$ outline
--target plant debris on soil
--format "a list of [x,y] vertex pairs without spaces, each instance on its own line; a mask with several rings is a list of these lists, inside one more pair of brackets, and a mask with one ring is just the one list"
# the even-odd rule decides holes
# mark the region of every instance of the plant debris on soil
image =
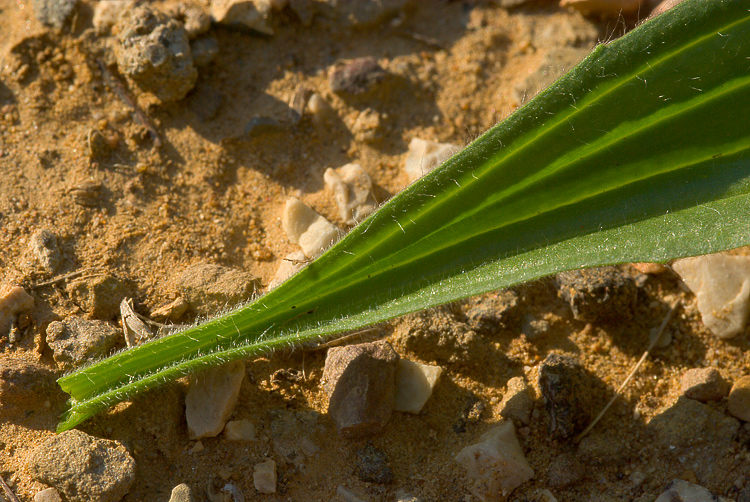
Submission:
[[[413,138],[462,146],[509,114],[593,49],[636,25],[638,17],[585,15],[548,1],[258,1],[240,17],[209,1],[0,0],[0,316],[0,477],[20,500],[27,500],[51,486],[69,500],[177,501],[187,500],[260,500],[467,501],[487,498],[455,456],[504,420],[512,420],[521,450],[535,475],[506,496],[514,501],[652,501],[667,490],[687,489],[680,479],[732,500],[750,501],[750,400],[726,398],[750,371],[747,327],[732,339],[719,339],[704,326],[693,294],[668,267],[624,266],[565,274],[404,317],[349,336],[347,344],[385,340],[398,357],[438,376],[432,394],[418,413],[393,412],[369,434],[342,437],[328,412],[329,394],[322,379],[328,345],[303,347],[248,360],[227,430],[217,436],[190,440],[185,414],[186,379],[125,402],[79,426],[75,436],[52,440],[66,397],[54,379],[89,359],[126,348],[122,328],[137,330],[130,341],[174,325],[195,322],[265,290],[281,267],[301,266],[307,258],[281,225],[285,204],[294,196],[345,233],[360,206],[339,206],[347,191],[326,187],[325,173],[356,162],[359,183],[372,189],[353,197],[372,208],[402,190],[412,179],[404,166]],[[677,304],[662,339],[595,429],[578,443],[575,437],[606,404],[643,354],[667,312]],[[41,471],[69,461],[66,438],[102,465],[102,473],[85,479]],[[104,10],[125,9],[119,19]]]

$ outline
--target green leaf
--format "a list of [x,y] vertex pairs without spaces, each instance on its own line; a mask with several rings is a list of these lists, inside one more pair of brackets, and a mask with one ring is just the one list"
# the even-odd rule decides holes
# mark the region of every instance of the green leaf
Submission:
[[141,345],[59,379],[60,386],[71,395],[70,406],[57,430],[66,430],[119,401],[202,368],[376,323],[396,316],[569,269],[633,261],[662,261],[750,244],[750,46],[750,13],[744,0],[687,0],[672,10],[640,26],[615,42],[597,47],[580,65],[430,174],[405,189],[313,263],[273,291],[242,308],[197,327]]

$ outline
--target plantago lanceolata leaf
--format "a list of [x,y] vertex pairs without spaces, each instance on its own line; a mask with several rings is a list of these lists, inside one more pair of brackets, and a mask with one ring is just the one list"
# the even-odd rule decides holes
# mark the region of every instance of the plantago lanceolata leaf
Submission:
[[399,315],[569,269],[632,261],[662,261],[750,244],[750,7],[745,0],[689,0],[635,29],[621,39],[596,48],[580,65],[430,174],[405,189],[323,255],[281,286],[250,304],[200,326],[138,346],[59,379],[60,386],[71,395],[70,406],[58,428],[65,431],[107,407],[144,390],[208,366],[376,323]]

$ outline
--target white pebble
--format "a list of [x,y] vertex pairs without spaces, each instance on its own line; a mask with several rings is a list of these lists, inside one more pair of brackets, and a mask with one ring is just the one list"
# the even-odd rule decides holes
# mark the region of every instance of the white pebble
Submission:
[[253,479],[254,485],[259,492],[268,494],[276,492],[277,478],[276,465],[275,461],[269,459],[267,461],[254,465]]
[[34,497],[34,502],[63,502],[61,497],[55,488],[47,488],[36,493]]
[[675,479],[668,485],[666,490],[657,498],[655,502],[671,502],[677,500],[684,502],[714,502],[721,499],[715,496],[707,489],[701,486],[679,479]]
[[224,25],[239,25],[259,32],[268,35],[273,35],[274,31],[268,23],[268,15],[271,7],[270,3],[265,2],[258,0],[211,0],[211,15],[216,23]]
[[300,245],[304,254],[309,258],[315,258],[336,241],[339,237],[339,230],[322,216],[297,199],[293,197],[286,202],[282,217],[282,225],[290,240]]
[[234,441],[251,441],[255,440],[255,428],[252,422],[247,419],[243,419],[239,420],[228,421],[224,428],[224,434],[227,440]]
[[245,373],[244,364],[240,361],[235,361],[216,368],[212,368],[191,378],[185,399],[186,405],[186,415],[189,437],[191,439],[216,436],[223,430],[234,408]]
[[732,256],[724,254],[714,254],[698,257],[681,259],[673,263],[673,267],[697,298],[697,306],[706,327],[719,338],[731,338],[743,331],[750,313],[750,256]]
[[411,361],[402,358],[398,361],[395,384],[395,404],[394,409],[398,411],[416,414],[420,413],[425,404],[430,397],[437,382],[443,370],[441,367],[429,365]]
[[414,138],[410,141],[408,153],[405,164],[405,170],[409,177],[410,181],[414,181],[432,170],[457,152],[462,149],[454,144],[444,143],[438,143],[433,141]]
[[324,180],[327,187],[332,191],[342,219],[347,225],[355,225],[363,220],[376,209],[377,204],[372,193],[372,182],[369,176],[358,163],[349,163],[337,169],[328,168],[324,174]]
[[484,501],[497,500],[505,497],[520,485],[533,478],[534,472],[525,458],[518,441],[512,421],[505,421],[481,436],[479,443],[465,447],[456,456],[456,461],[467,469],[469,478],[473,481],[473,493]]

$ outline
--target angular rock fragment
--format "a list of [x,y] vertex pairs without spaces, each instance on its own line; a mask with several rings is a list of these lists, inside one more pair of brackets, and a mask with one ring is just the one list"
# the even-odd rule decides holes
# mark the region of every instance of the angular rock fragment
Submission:
[[245,374],[245,365],[240,361],[235,361],[218,367],[207,370],[191,378],[185,398],[188,433],[190,439],[197,439],[216,436],[221,433],[230,416],[238,398],[241,384]]
[[49,324],[46,331],[47,337],[47,343],[53,351],[53,356],[57,364],[64,368],[73,368],[87,362],[108,356],[122,336],[121,331],[104,321],[82,319],[75,317],[69,317],[61,321],[55,321]]
[[227,422],[224,428],[224,434],[227,440],[234,441],[251,441],[255,440],[255,428],[252,422],[247,419],[243,419],[239,420],[235,420]]
[[561,273],[556,276],[556,281],[561,295],[569,304],[574,316],[578,320],[586,322],[615,322],[631,319],[638,300],[638,289],[634,280],[615,267],[601,267],[592,269],[574,270]]
[[385,78],[387,73],[378,63],[373,57],[364,57],[334,66],[329,73],[329,84],[333,92],[354,95],[364,94]]
[[750,422],[750,376],[743,376],[736,381],[729,392],[728,403],[728,410],[730,414],[737,418],[746,422]]
[[15,324],[17,320],[18,315],[30,311],[34,306],[34,298],[31,296],[20,286],[3,285],[0,288],[0,337],[7,336]]
[[55,488],[47,488],[36,493],[34,497],[34,502],[62,502],[62,498],[58,492]]
[[276,493],[277,484],[276,462],[270,459],[264,462],[254,465],[253,478],[253,482],[255,487],[258,492],[267,494]]
[[419,414],[431,395],[435,386],[443,371],[442,367],[418,363],[403,358],[399,359],[395,379],[395,410],[408,413]]
[[534,400],[528,385],[524,377],[514,377],[509,380],[507,384],[507,390],[500,405],[500,414],[503,418],[512,420],[516,423],[522,425],[527,425],[534,407]]
[[111,320],[120,313],[120,304],[124,297],[133,297],[133,288],[125,281],[110,275],[101,275],[90,278],[83,278],[75,280],[68,284],[66,289],[73,302],[94,319]]
[[729,383],[724,379],[716,368],[708,367],[706,368],[696,368],[687,370],[683,375],[681,379],[681,387],[683,395],[701,402],[716,401],[720,400],[728,395],[731,387]]
[[121,13],[135,4],[134,0],[106,0],[98,2],[94,7],[93,25],[97,33],[101,35],[108,34],[112,28],[117,22]]
[[268,19],[271,9],[271,3],[257,0],[211,0],[210,5],[210,9],[211,15],[215,22],[222,25],[240,27],[253,30],[270,36],[275,34],[268,21]]
[[168,502],[197,502],[197,498],[191,489],[190,486],[184,483],[181,483],[172,489],[170,498]]
[[388,460],[387,456],[383,451],[368,444],[356,452],[357,460],[357,473],[360,480],[378,484],[389,484],[393,482],[394,476],[392,471],[388,465]]
[[504,421],[481,436],[478,443],[464,448],[456,455],[456,461],[466,468],[468,476],[473,481],[472,492],[483,501],[487,502],[507,497],[511,492],[534,476],[534,471],[526,460],[515,433],[515,429],[511,421]]
[[372,192],[372,182],[369,176],[358,163],[349,163],[337,169],[328,168],[324,174],[324,180],[328,189],[332,191],[342,219],[347,225],[354,225],[362,221],[378,207]]
[[323,375],[324,387],[329,396],[328,413],[336,424],[340,435],[346,438],[354,438],[375,435],[383,430],[392,413],[395,400],[394,396],[395,376],[399,356],[390,345],[384,342],[375,342],[328,349]]
[[410,181],[414,181],[432,170],[457,152],[461,150],[459,146],[448,143],[440,143],[429,140],[425,140],[417,138],[413,138],[410,142],[404,168],[408,176]]
[[539,385],[542,395],[545,399],[545,406],[549,419],[548,431],[551,437],[558,438],[569,438],[582,431],[592,419],[593,401],[593,383],[590,376],[575,358],[571,356],[552,353],[541,364],[539,371]]
[[666,487],[666,491],[657,498],[655,502],[715,502],[723,500],[711,493],[708,489],[681,479],[675,479]]
[[732,440],[740,425],[737,420],[715,410],[711,407],[692,399],[680,397],[673,405],[661,413],[653,417],[648,424],[648,428],[654,431],[658,440],[666,447],[689,447],[709,444],[718,448],[726,447]]
[[286,202],[282,217],[282,225],[290,240],[299,244],[307,258],[315,258],[334,243],[340,236],[340,231],[323,217],[297,199],[293,197]]
[[700,311],[704,325],[719,338],[731,338],[742,332],[746,326],[750,312],[750,256],[733,256],[720,253],[716,254],[678,260],[674,262],[672,266],[696,297],[698,310]]
[[71,21],[77,5],[78,0],[33,0],[32,3],[35,15],[41,23],[59,30],[65,27]]
[[124,11],[113,28],[113,33],[116,37],[115,54],[120,72],[134,82],[143,90],[153,94],[164,103],[182,100],[194,86],[198,74],[193,62],[188,35],[181,23],[145,5]]
[[189,267],[177,276],[175,283],[182,296],[195,311],[202,315],[207,315],[236,305],[244,301],[251,299],[260,286],[258,278],[246,272],[218,265],[205,263],[199,263]]
[[51,230],[43,229],[34,233],[31,237],[29,243],[29,248],[40,265],[49,273],[54,273],[61,264],[62,258],[58,245],[57,237]]
[[26,460],[26,469],[34,480],[52,486],[64,495],[69,502],[117,502],[127,494],[135,478],[135,461],[123,445],[118,442],[96,438],[77,430],[70,430],[51,437],[30,453]]
[[273,278],[267,287],[267,292],[275,288],[287,279],[303,268],[311,260],[301,251],[296,251],[286,256],[281,262]]

